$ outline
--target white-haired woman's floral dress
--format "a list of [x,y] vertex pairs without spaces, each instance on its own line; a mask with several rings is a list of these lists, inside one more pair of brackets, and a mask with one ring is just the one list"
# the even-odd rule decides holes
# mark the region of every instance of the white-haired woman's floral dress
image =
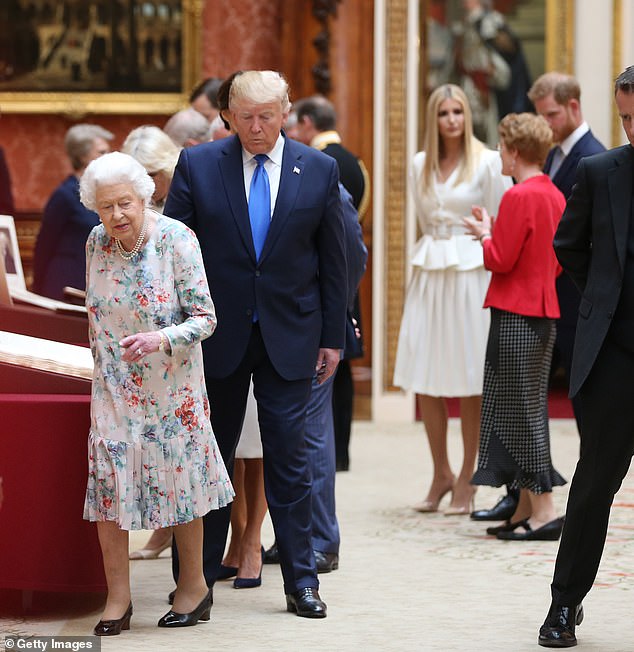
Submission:
[[[211,335],[216,325],[214,306],[210,295],[198,242],[193,232],[181,223],[157,214],[157,223],[143,249],[131,260],[124,260],[102,225],[94,228],[87,241],[87,296],[90,342],[94,360],[91,408],[91,426],[88,445],[89,471],[83,518],[92,521],[115,521],[123,529],[154,529],[186,523],[232,501],[233,490],[210,424],[200,342]],[[148,354],[137,362],[123,362],[120,340],[127,335],[158,329],[168,338],[171,351]]]

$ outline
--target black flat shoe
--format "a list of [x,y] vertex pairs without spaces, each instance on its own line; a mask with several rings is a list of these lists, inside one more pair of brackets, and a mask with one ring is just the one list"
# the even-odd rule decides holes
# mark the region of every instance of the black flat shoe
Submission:
[[168,595],[168,604],[171,605],[173,604],[176,591],[176,589],[173,589]]
[[575,634],[575,626],[581,625],[584,615],[582,604],[572,607],[562,606],[551,604],[549,612],[544,623],[541,627],[539,633],[538,642],[540,646],[555,648],[572,647],[577,645],[577,640]]
[[229,579],[236,576],[238,572],[238,567],[226,566],[221,563],[219,572],[216,580],[222,580]]
[[339,563],[339,555],[336,553],[329,553],[318,551],[313,551],[315,558],[317,570],[318,573],[327,573],[338,569]]
[[213,603],[212,591],[210,588],[208,593],[193,611],[185,614],[180,614],[171,610],[158,620],[158,626],[171,628],[192,626],[196,625],[199,621],[209,621],[211,608]]
[[510,520],[516,509],[518,500],[509,493],[501,498],[495,506],[489,509],[479,510],[473,511],[470,516],[470,519],[482,521],[501,521]]
[[500,532],[509,532],[513,531],[523,523],[523,521],[519,521],[512,523],[508,520],[505,523],[499,526],[494,526],[486,528],[486,534],[495,536]]
[[299,617],[314,618],[325,618],[327,609],[326,604],[321,600],[317,589],[311,588],[304,588],[290,594],[286,594],[287,607],[287,611],[296,613]]
[[[529,524],[527,519],[520,521],[512,531],[501,531],[496,534],[496,538],[500,540],[521,541],[534,541],[538,540],[549,541],[556,541],[560,538],[565,518],[561,517],[549,522],[534,531]],[[523,529],[522,533],[517,530]]]
[[110,636],[119,635],[122,630],[130,630],[130,622],[133,611],[132,603],[130,603],[124,614],[120,619],[110,620],[100,620],[94,629],[94,636]]

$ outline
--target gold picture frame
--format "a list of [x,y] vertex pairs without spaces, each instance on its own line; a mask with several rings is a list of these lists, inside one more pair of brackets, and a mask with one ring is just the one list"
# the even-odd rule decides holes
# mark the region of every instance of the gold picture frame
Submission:
[[[201,62],[201,43],[203,0],[120,0],[118,5],[131,14],[135,11],[158,11],[174,9],[180,13],[180,81],[173,90],[162,92],[136,90],[136,85],[114,92],[107,90],[51,90],[19,90],[19,83],[12,83],[6,74],[3,81],[2,74],[6,67],[6,49],[2,50],[2,29],[12,29],[8,21],[2,21],[3,25],[0,29],[0,111],[7,113],[63,114],[76,118],[88,114],[170,114],[181,108],[186,102],[191,90],[200,78]],[[98,0],[75,0],[83,11],[98,11],[108,3]],[[75,6],[72,2],[47,3],[68,11],[68,5]],[[36,33],[39,40],[39,56],[45,56],[42,35]],[[143,45],[138,41],[136,51],[138,57],[150,56],[147,51],[140,52]],[[89,85],[90,81],[84,75],[82,82]],[[44,86],[46,80],[37,82]]]

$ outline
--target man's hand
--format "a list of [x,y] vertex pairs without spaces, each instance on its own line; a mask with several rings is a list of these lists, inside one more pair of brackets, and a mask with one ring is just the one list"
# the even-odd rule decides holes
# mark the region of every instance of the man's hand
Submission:
[[320,348],[319,351],[316,367],[317,382],[321,384],[334,374],[340,359],[341,349]]

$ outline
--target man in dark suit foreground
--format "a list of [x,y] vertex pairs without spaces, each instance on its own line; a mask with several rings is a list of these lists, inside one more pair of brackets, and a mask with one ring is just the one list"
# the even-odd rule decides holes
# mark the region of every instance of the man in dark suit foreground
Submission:
[[615,81],[615,100],[624,129],[630,144],[583,159],[578,166],[576,181],[554,240],[555,251],[562,267],[569,274],[582,295],[579,311],[571,374],[571,396],[579,395],[582,416],[581,453],[570,488],[565,522],[551,586],[552,604],[539,634],[539,644],[545,647],[570,647],[576,645],[575,628],[583,619],[582,600],[591,588],[597,572],[606,538],[611,504],[629,467],[634,447],[634,385],[631,381],[634,370],[634,345],[631,334],[634,328],[634,230],[631,226],[634,165],[634,69],[632,65]]
[[[236,135],[216,142],[182,150],[164,212],[189,224],[199,239],[218,318],[218,328],[203,350],[212,423],[224,460],[231,469],[235,447],[241,430],[251,377],[253,381],[263,447],[265,491],[278,544],[288,610],[305,617],[325,618],[327,606],[321,601],[311,540],[311,483],[305,440],[306,409],[314,373],[323,383],[335,372],[344,342],[347,280],[341,203],[336,162],[322,153],[284,137],[281,129],[290,108],[287,83],[277,72],[249,70],[234,78],[229,95],[229,112]],[[209,586],[215,581],[224,551],[230,512],[224,508],[205,520],[204,571]],[[258,219],[265,210],[266,224]],[[174,571],[178,573],[177,554]]]

